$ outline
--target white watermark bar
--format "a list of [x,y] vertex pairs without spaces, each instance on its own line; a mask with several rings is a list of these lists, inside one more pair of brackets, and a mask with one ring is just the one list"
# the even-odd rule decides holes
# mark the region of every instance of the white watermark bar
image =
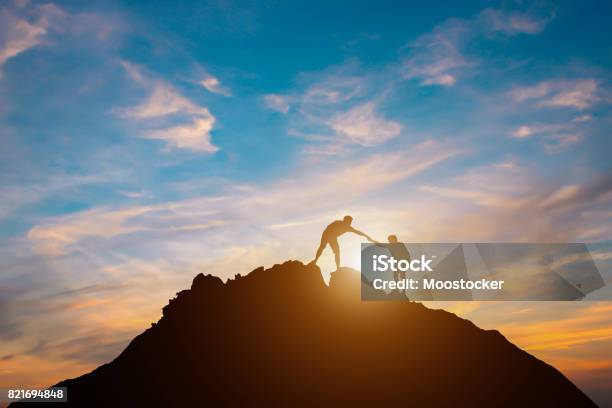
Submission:
[[460,301],[476,300],[483,301],[532,301],[612,300],[612,288],[606,284],[610,282],[612,267],[612,243],[400,243],[361,244],[361,294],[363,300]]

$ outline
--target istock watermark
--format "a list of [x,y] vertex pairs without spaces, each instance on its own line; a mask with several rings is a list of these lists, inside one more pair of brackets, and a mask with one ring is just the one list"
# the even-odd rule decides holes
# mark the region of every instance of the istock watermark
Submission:
[[392,256],[382,255],[373,255],[373,270],[376,272],[384,272],[388,270],[395,271],[400,271],[404,272],[409,270],[416,272],[432,271],[430,264],[433,262],[433,258],[427,259],[425,255],[421,255],[420,259],[414,259],[410,260],[404,259],[396,259]]
[[470,300],[520,301],[531,300],[612,300],[612,288],[606,284],[610,281],[612,266],[612,242],[600,243],[414,243],[362,244],[361,261],[362,300],[412,300],[416,301],[455,300],[461,301]]

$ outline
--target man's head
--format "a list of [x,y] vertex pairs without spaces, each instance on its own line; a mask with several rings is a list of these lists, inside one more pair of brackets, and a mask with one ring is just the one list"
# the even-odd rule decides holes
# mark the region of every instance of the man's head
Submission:
[[391,243],[397,243],[398,241],[398,239],[396,235],[389,235],[388,238],[388,242]]
[[353,219],[350,215],[346,215],[343,219],[343,222],[348,225],[351,225]]

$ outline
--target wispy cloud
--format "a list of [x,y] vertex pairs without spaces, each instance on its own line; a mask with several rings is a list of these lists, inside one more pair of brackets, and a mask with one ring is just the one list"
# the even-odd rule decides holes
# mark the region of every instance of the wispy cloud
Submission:
[[548,154],[557,154],[579,144],[584,141],[585,137],[583,129],[583,123],[591,119],[589,115],[583,115],[566,123],[537,124],[523,125],[516,128],[509,133],[510,137],[517,139],[527,139],[537,137],[540,143],[543,147],[543,151]]
[[374,83],[374,73],[366,72],[353,61],[331,69],[317,75],[310,75],[300,80],[304,84],[296,91],[283,94],[268,94],[263,96],[263,101],[267,108],[285,114],[289,122],[288,133],[292,136],[308,140],[309,144],[302,150],[310,160],[319,160],[324,157],[329,157],[346,153],[359,148],[367,148],[380,145],[400,135],[403,125],[398,121],[387,117],[383,112],[384,102],[387,98],[390,82]]
[[144,138],[163,140],[167,143],[168,148],[186,149],[199,152],[209,153],[213,153],[219,150],[218,146],[213,145],[211,139],[210,134],[216,119],[206,110],[193,119],[191,123],[155,130],[145,133]]
[[[606,208],[612,201],[612,174],[600,175],[582,183],[561,183],[554,185],[535,179],[527,167],[500,168],[487,166],[479,171],[475,169],[444,183],[436,185],[423,185],[421,189],[435,195],[447,198],[457,206],[452,212],[461,212],[460,220],[455,220],[453,227],[445,224],[445,234],[451,234],[455,231],[470,231],[471,237],[478,232],[480,239],[490,240],[499,239],[519,241],[528,241],[553,240],[557,242],[565,240],[582,240],[588,232],[587,223],[595,227],[598,222],[605,221],[606,215],[597,213],[598,220],[585,218],[588,211]],[[599,239],[604,239],[610,228],[599,231]],[[524,221],[519,226],[512,223],[518,216]],[[470,241],[475,239],[465,239],[458,236],[459,240]]]
[[179,114],[201,116],[205,116],[209,115],[208,109],[197,105],[181,95],[173,88],[169,84],[159,81],[154,86],[152,93],[140,104],[134,107],[125,109],[121,112],[122,116],[133,119],[153,119],[175,114]]
[[18,184],[13,184],[5,181],[0,192],[0,220],[11,215],[15,211],[31,205],[36,204],[50,197],[59,197],[84,186],[99,185],[120,179],[122,175],[118,173],[112,173],[99,170],[96,174],[86,175],[62,174],[50,174],[43,177],[38,177],[28,181],[27,186],[23,184],[23,180]]
[[510,135],[515,138],[525,138],[530,136],[534,134],[535,132],[533,126],[523,125],[516,129],[511,132]]
[[53,3],[47,3],[41,4],[25,2],[8,2],[0,8],[0,68],[10,60],[25,52],[43,44],[53,44],[54,36],[64,39],[68,38],[75,39],[80,37],[93,38],[98,46],[109,39],[112,33],[118,31],[121,26],[120,20],[115,16],[100,14],[91,12],[71,13]]
[[555,93],[550,99],[542,101],[542,106],[561,107],[573,107],[579,109],[585,109],[599,100],[596,94],[598,86],[597,82],[594,80],[582,80],[575,83],[567,89]]
[[532,125],[522,125],[510,132],[510,136],[514,138],[521,139],[527,138],[536,135],[546,133],[551,133],[563,131],[566,131],[571,128],[571,125],[563,124],[534,124]]
[[[62,256],[74,251],[78,251],[93,243],[92,238],[98,238],[105,242],[109,239],[135,233],[164,234],[188,233],[205,225],[209,228],[218,227],[235,228],[234,222],[252,222],[257,219],[260,224],[281,223],[288,218],[298,218],[307,213],[332,209],[411,177],[462,152],[433,144],[420,146],[396,152],[376,155],[361,163],[342,163],[320,169],[316,166],[296,178],[292,177],[266,185],[256,186],[247,189],[231,190],[224,195],[197,198],[148,206],[138,206],[119,209],[99,208],[51,219],[30,229],[27,236],[30,241],[40,253],[49,256]],[[293,202],[301,202],[301,208],[294,207]],[[285,197],[292,197],[290,202]]]
[[200,82],[201,85],[210,92],[213,93],[222,95],[228,97],[232,95],[231,90],[227,87],[222,85],[219,79],[207,73],[204,78]]
[[360,69],[353,61],[340,66],[331,68],[316,76],[302,79],[307,83],[301,89],[285,94],[267,94],[263,96],[263,101],[266,107],[272,110],[286,114],[293,108],[293,113],[314,122],[323,122],[340,109],[345,109],[354,101],[364,97],[369,91],[367,83],[369,79],[366,74],[358,73]]
[[126,73],[130,79],[140,84],[145,85],[149,82],[148,78],[140,67],[135,64],[125,60],[120,60],[119,63]]
[[547,137],[544,145],[544,151],[549,154],[556,154],[566,150],[571,147],[576,145],[580,143],[584,140],[584,135],[581,133],[571,133],[569,134],[559,134],[551,135]]
[[136,81],[148,87],[153,87],[150,95],[142,102],[135,106],[119,110],[119,115],[125,118],[133,120],[142,125],[147,129],[141,133],[141,137],[149,139],[157,139],[166,142],[167,149],[185,149],[198,152],[213,153],[220,149],[212,143],[211,133],[216,120],[207,107],[197,105],[182,95],[169,84],[161,80],[149,80],[140,69],[132,64],[123,61],[122,65],[130,77]]
[[506,12],[495,9],[486,9],[471,19],[450,19],[436,26],[431,32],[421,35],[410,46],[410,54],[403,62],[402,74],[405,79],[420,79],[422,85],[453,86],[464,71],[479,64],[478,58],[468,57],[465,49],[470,42],[478,38],[487,38],[496,33],[508,35],[527,34],[531,35],[540,33],[548,22],[550,18],[538,18],[526,13],[514,12]]
[[373,101],[357,106],[344,113],[338,114],[331,118],[330,125],[333,130],[346,137],[353,142],[365,146],[373,146],[382,143],[399,135],[401,131],[402,127],[398,122],[381,118],[375,111],[376,105]]
[[422,85],[434,85],[451,86],[455,84],[458,71],[474,63],[464,56],[461,50],[465,37],[471,35],[469,22],[457,20],[452,20],[435,27],[432,32],[420,36],[411,46],[410,56],[403,63],[403,76],[407,79],[420,78]]
[[537,106],[544,107],[571,108],[582,110],[586,109],[600,100],[597,94],[598,88],[598,82],[594,79],[579,79],[575,80],[564,80],[544,81],[533,85],[512,89],[508,94],[512,100],[519,103],[530,101],[534,101]]
[[264,101],[267,107],[272,110],[285,114],[289,113],[290,106],[289,102],[286,97],[281,96],[283,95],[272,94],[264,95]]
[[66,254],[69,247],[84,237],[91,236],[106,238],[138,231],[144,228],[139,225],[130,225],[126,220],[144,214],[149,211],[149,207],[137,207],[118,211],[106,211],[102,209],[89,210],[78,214],[59,218],[51,221],[49,225],[33,227],[27,234],[28,239],[35,243],[38,251],[49,256],[58,256]]
[[480,13],[480,18],[485,21],[490,30],[496,32],[501,32],[509,35],[524,34],[537,34],[541,32],[552,18],[550,17],[538,17],[525,13],[513,11],[509,12],[505,12],[495,9],[487,9]]
[[147,196],[147,194],[146,192],[141,190],[142,191],[119,191],[119,193],[126,197],[133,199],[137,199],[142,198]]
[[0,67],[9,59],[39,44],[46,33],[46,28],[43,24],[37,23],[31,23],[26,20],[20,19],[12,15],[5,9],[0,12],[0,23],[3,27],[4,32],[1,38],[0,49]]
[[593,116],[589,114],[586,114],[575,117],[573,120],[573,122],[578,123],[587,122],[593,120]]

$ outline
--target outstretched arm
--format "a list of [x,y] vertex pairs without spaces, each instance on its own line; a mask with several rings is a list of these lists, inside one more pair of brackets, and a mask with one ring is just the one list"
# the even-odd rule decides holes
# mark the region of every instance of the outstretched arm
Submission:
[[353,228],[351,228],[351,232],[355,233],[356,234],[364,237],[369,240],[369,241],[374,243],[375,241],[368,235],[360,231]]

